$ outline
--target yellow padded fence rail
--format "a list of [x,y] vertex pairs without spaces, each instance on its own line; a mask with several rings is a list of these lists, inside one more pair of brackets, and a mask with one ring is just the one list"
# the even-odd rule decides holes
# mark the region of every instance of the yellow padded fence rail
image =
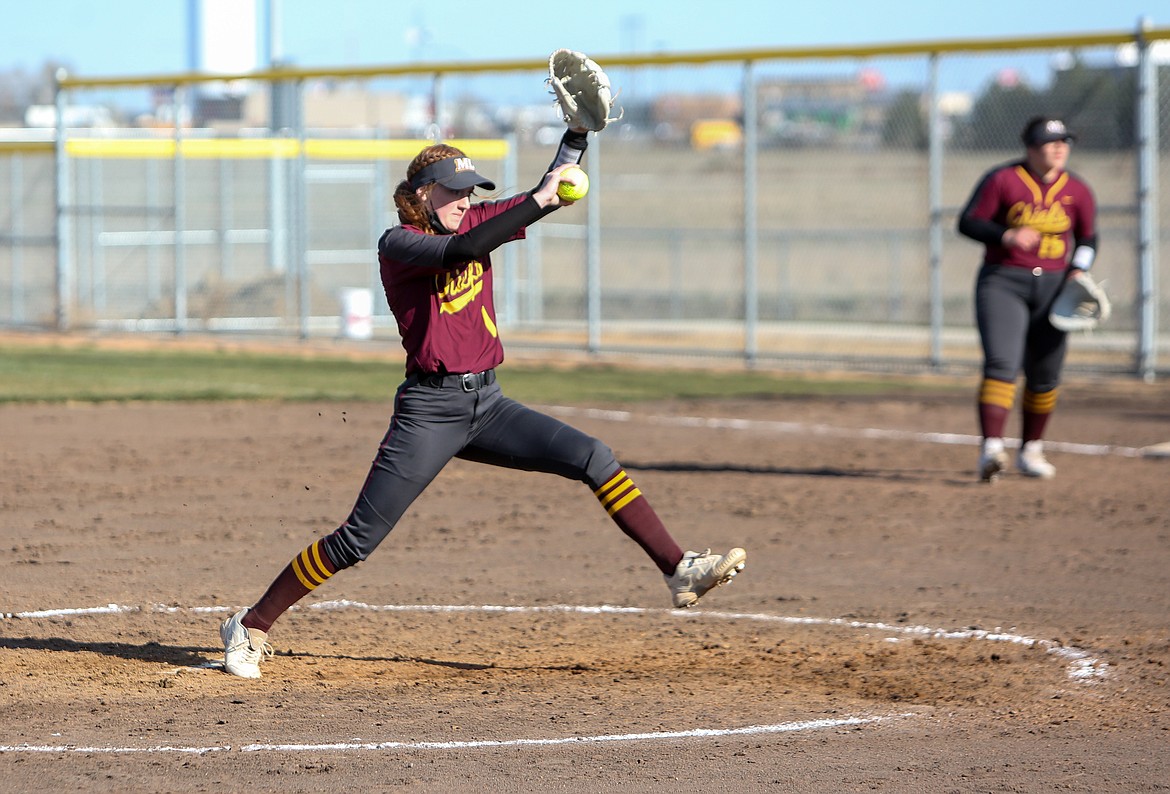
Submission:
[[[69,156],[79,158],[116,159],[174,159],[177,150],[184,159],[291,159],[301,156],[301,142],[294,138],[221,139],[107,138],[71,138],[66,141],[65,150]],[[334,139],[309,139],[304,142],[304,154],[310,160],[410,160],[423,148],[434,142],[426,139],[364,140]],[[456,139],[447,142],[475,158],[490,160],[504,159],[509,153],[509,142],[501,139]],[[0,142],[0,156],[16,154],[51,154],[55,148],[53,142]]]
[[[863,58],[896,55],[963,53],[1114,46],[1132,43],[1139,37],[1148,42],[1170,40],[1170,28],[1150,28],[1140,32],[1136,30],[1069,35],[987,39],[959,39],[847,46],[841,45],[817,47],[750,49],[649,55],[600,54],[595,57],[608,68],[737,62],[842,58]],[[400,65],[376,65],[361,67],[281,68],[231,74],[186,73],[127,76],[85,77],[64,75],[57,80],[63,89],[155,85],[175,86],[248,80],[271,82],[331,78],[354,79],[396,76],[543,70],[548,66],[544,59],[463,62],[422,62]]]

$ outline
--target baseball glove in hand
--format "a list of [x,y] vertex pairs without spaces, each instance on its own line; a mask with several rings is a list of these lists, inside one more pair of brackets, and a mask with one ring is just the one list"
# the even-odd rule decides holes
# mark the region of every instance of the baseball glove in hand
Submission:
[[1050,310],[1049,321],[1057,329],[1067,332],[1092,330],[1109,318],[1111,311],[1111,305],[1102,285],[1097,284],[1087,272],[1077,269],[1066,279]]
[[551,87],[564,120],[570,127],[598,132],[605,128],[609,123],[620,119],[622,114],[615,117],[610,116],[614,103],[614,97],[608,77],[599,65],[583,53],[566,49],[558,49],[552,53],[549,59],[549,77],[546,81]]

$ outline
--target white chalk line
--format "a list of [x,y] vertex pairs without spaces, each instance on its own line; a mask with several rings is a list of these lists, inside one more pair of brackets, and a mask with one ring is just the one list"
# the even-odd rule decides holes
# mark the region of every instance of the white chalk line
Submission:
[[[883,716],[861,717],[801,721],[727,729],[695,729],[684,731],[500,740],[430,741],[404,742],[395,741],[379,742],[354,742],[310,744],[249,744],[238,747],[239,752],[264,752],[437,751],[492,748],[533,747],[617,742],[673,741],[700,738],[713,738],[762,735],[822,730],[833,728],[859,726],[915,716],[910,713]],[[0,745],[0,753],[42,753],[131,754],[176,753],[201,754],[231,751],[236,748],[230,745],[196,746],[112,747],[59,745],[26,745]]]
[[[978,446],[982,443],[981,437],[975,435],[937,432],[923,432],[874,428],[850,428],[833,426],[828,424],[709,417],[640,415],[625,411],[582,408],[563,406],[546,406],[542,409],[554,414],[615,422],[643,421],[652,424],[679,427],[734,430],[750,432],[855,439],[877,439],[949,445]],[[1168,455],[1161,444],[1139,447],[1099,444],[1088,444],[1045,440],[1044,445],[1046,450],[1073,454],[1138,458],[1164,458]],[[1004,438],[1005,446],[1016,449],[1019,445],[1019,439]]]
[[240,748],[243,752],[264,751],[324,750],[436,750],[492,748],[530,746],[550,746],[589,743],[678,740],[683,739],[757,735],[807,731],[871,724],[915,715],[907,713],[894,715],[801,721],[730,729],[695,729],[684,731],[620,734],[538,739],[483,740],[477,741],[348,743],[305,745],[275,744],[260,744],[246,745]]
[[[294,606],[290,609],[300,611],[329,611],[351,609],[368,611],[450,613],[468,612],[487,613],[548,613],[592,615],[652,615],[687,620],[718,620],[768,622],[795,625],[824,626],[943,640],[970,640],[1008,643],[1041,649],[1068,664],[1068,678],[1078,682],[1088,682],[1107,678],[1109,665],[1083,649],[1049,640],[1039,639],[1000,629],[945,629],[920,625],[902,625],[873,621],[717,611],[660,609],[606,605],[596,606],[572,605],[374,605],[346,599],[339,599]],[[109,604],[101,607],[69,608],[0,613],[0,619],[35,619],[144,612],[160,614],[191,613],[199,614],[234,613],[239,608],[227,606],[205,606],[183,607],[158,604],[145,606]]]
[[[550,605],[542,606],[487,605],[375,605],[342,599],[292,606],[292,610],[327,611],[348,609],[387,612],[567,613],[589,615],[657,615],[689,620],[707,619],[831,626],[893,634],[942,639],[968,639],[1019,644],[1029,647],[1040,647],[1068,663],[1068,676],[1075,681],[1099,680],[1107,676],[1107,665],[1078,648],[1003,631],[941,629],[918,625],[902,626],[878,622],[701,610],[676,610],[613,606]],[[237,748],[241,752],[279,752],[438,751],[472,749],[551,746],[592,743],[664,741],[787,733],[872,724],[915,716],[912,712],[890,715],[802,721],[734,728],[702,728],[680,731],[541,738],[436,742],[420,741],[350,742],[311,744],[248,744]],[[2,619],[36,619],[138,613],[173,614],[186,612],[198,614],[235,613],[235,606],[206,606],[184,607],[158,604],[145,606],[110,604],[98,607],[64,608],[0,613]],[[236,750],[232,745],[188,746],[116,747],[24,744],[0,746],[0,753],[128,754],[204,754]],[[219,666],[216,662],[195,666],[198,670]]]

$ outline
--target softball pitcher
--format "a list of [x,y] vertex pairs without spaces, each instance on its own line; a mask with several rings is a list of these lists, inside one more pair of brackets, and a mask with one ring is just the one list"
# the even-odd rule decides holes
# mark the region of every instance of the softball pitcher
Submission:
[[378,244],[381,278],[406,351],[406,377],[397,390],[390,424],[350,514],[340,526],[296,555],[251,608],[240,611],[220,625],[228,673],[259,679],[261,658],[271,653],[266,632],[289,607],[337,573],[367,558],[386,537],[405,511],[452,458],[558,475],[584,482],[618,527],[642,548],[664,576],[675,607],[687,607],[744,568],[746,553],[739,547],[722,554],[683,552],[611,450],[599,440],[504,396],[494,371],[504,358],[494,310],[492,252],[505,242],[524,238],[525,228],[567,203],[557,195],[561,172],[580,162],[587,147],[587,130],[568,128],[549,169],[534,189],[508,198],[471,203],[475,188],[496,189],[461,150],[444,144],[429,145],[415,157],[393,195],[401,224],[384,232]]
[[977,476],[991,483],[1007,468],[1008,457],[1004,447],[1004,430],[1015,401],[1017,378],[1022,368],[1025,380],[1022,401],[1021,445],[1017,456],[1017,469],[1026,476],[1051,479],[1056,470],[1043,454],[1042,437],[1056,404],[1067,345],[1067,334],[1049,323],[1049,309],[1066,278],[1078,268],[1087,272],[1096,257],[1095,199],[1087,183],[1065,169],[1074,137],[1059,118],[1035,117],[1026,124],[1021,136],[1026,148],[1025,159],[996,168],[983,176],[959,217],[958,232],[985,245],[985,255],[975,285],[975,313],[983,351],[983,375],[978,396],[978,415],[982,436]]

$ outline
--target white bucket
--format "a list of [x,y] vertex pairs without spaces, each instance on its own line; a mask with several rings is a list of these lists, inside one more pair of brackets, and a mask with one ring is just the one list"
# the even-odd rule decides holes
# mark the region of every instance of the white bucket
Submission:
[[350,339],[371,339],[373,332],[372,314],[373,310],[373,297],[372,290],[364,288],[350,288],[341,291],[342,335]]

